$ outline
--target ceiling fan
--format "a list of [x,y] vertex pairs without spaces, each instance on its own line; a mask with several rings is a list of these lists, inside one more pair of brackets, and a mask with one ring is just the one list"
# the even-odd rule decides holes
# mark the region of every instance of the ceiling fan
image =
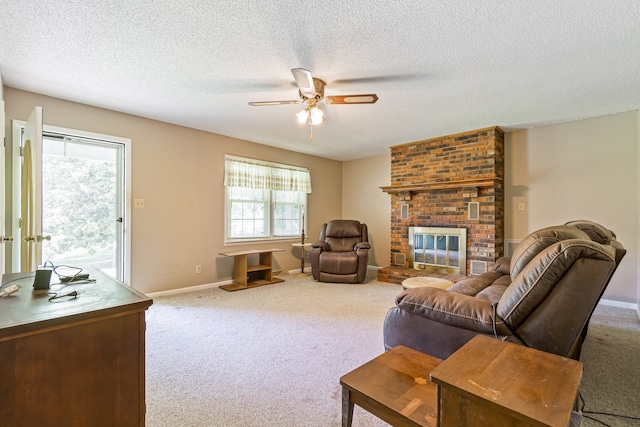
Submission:
[[319,124],[324,121],[324,114],[319,104],[329,105],[330,104],[374,104],[378,99],[377,94],[366,94],[333,96],[325,96],[324,91],[326,85],[324,81],[313,77],[310,71],[302,68],[293,68],[291,70],[299,90],[300,100],[269,101],[257,102],[249,102],[249,105],[256,106],[265,106],[291,104],[299,104],[306,103],[306,107],[301,111],[296,114],[300,122],[310,126]]

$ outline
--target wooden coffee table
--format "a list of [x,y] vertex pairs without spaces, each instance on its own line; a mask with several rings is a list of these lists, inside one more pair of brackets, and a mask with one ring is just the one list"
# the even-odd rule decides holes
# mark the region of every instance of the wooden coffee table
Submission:
[[342,427],[350,427],[353,419],[354,403],[393,426],[426,426],[435,427],[437,420],[437,403],[436,386],[429,379],[430,372],[441,363],[440,359],[424,354],[403,346],[398,346],[341,377],[340,382],[342,386]]

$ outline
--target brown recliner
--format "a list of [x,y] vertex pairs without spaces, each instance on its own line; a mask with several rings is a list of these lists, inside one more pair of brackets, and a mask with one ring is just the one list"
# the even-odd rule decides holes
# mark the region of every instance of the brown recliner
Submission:
[[310,252],[310,260],[313,277],[316,281],[346,283],[360,283],[364,281],[366,275],[368,259],[368,252],[370,248],[368,241],[368,232],[366,224],[353,220],[332,220],[322,225],[318,242],[313,243]]
[[384,342],[386,350],[401,344],[442,359],[446,358],[476,335],[483,334],[574,359],[579,359],[581,346],[586,334],[589,320],[613,274],[626,252],[613,233],[600,225],[587,221],[575,221],[561,226],[548,227],[530,234],[518,245],[511,258],[500,258],[491,272],[457,281],[446,290],[435,288],[415,288],[402,291],[396,299],[396,306],[388,311],[384,324]]

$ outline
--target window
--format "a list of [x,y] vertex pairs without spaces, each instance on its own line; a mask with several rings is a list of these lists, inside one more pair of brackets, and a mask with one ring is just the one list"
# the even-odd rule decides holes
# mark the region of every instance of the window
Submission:
[[307,194],[311,192],[310,175],[307,169],[291,166],[232,156],[225,156],[225,176],[224,180],[226,203],[225,219],[226,223],[226,242],[233,242],[290,238],[300,236],[304,227],[304,217]]

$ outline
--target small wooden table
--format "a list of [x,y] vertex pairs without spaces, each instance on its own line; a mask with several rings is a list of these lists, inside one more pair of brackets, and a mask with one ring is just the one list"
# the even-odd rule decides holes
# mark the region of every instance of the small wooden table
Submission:
[[437,418],[436,407],[436,386],[429,379],[430,372],[439,364],[441,360],[403,346],[398,346],[343,376],[340,380],[342,387],[342,427],[350,427],[352,423],[354,403],[394,426],[424,426],[435,427]]
[[307,250],[313,245],[310,243],[293,243],[292,246],[295,247],[300,247],[301,249],[301,271],[299,275],[300,276],[308,276],[309,273],[305,273],[304,271],[305,263],[304,258],[305,260],[305,250],[309,251]]
[[552,426],[565,427],[569,424],[582,372],[582,363],[574,360],[522,346],[479,335],[475,337],[444,361],[431,372],[431,379],[438,387],[438,425],[442,427],[457,426]]
[[[273,276],[272,270],[273,252],[280,252],[285,250],[283,249],[271,248],[273,249],[263,249],[249,250],[230,252],[223,252],[219,255],[234,257],[234,267],[233,284],[218,286],[222,289],[228,291],[234,291],[276,283],[282,282],[285,280]],[[248,265],[248,256],[253,254],[259,254],[259,263],[256,265]]]

